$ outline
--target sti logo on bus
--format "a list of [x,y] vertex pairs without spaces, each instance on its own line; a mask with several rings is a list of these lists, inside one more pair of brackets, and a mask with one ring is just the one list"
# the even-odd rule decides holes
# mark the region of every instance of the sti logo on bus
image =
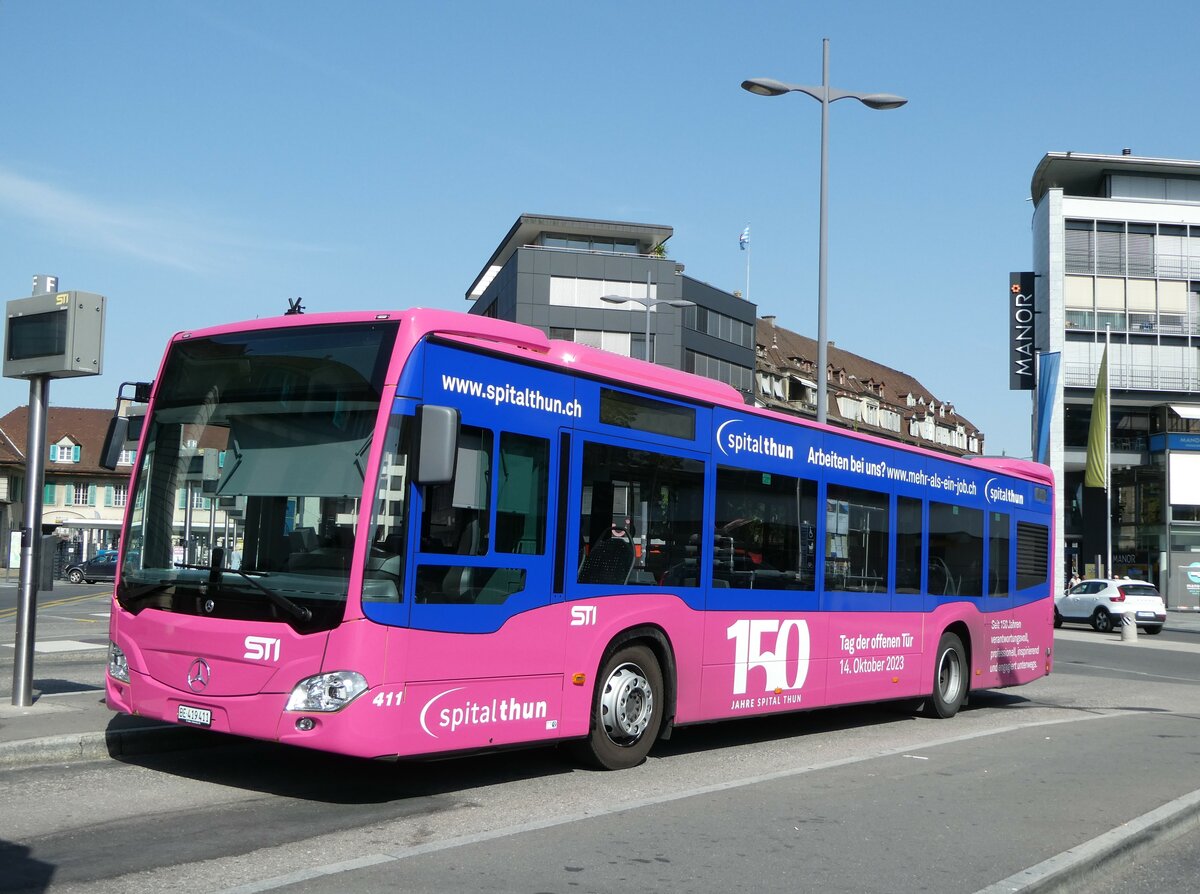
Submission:
[[570,626],[588,626],[596,624],[597,616],[597,610],[595,605],[581,605],[571,607],[571,617]]
[[246,649],[243,658],[258,661],[279,661],[280,639],[258,636],[247,636],[243,642]]
[[[734,676],[733,695],[747,694],[749,668],[761,668],[764,672],[764,692],[800,689],[803,685],[807,676],[810,654],[810,636],[807,622],[800,620],[756,619],[742,619],[727,627],[727,639],[735,640]],[[770,644],[770,648],[764,648],[764,641]]]

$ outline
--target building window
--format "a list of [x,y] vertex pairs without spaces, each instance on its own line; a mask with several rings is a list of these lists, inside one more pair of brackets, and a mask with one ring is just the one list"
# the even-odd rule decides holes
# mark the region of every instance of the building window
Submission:
[[125,507],[127,503],[128,486],[124,484],[117,485],[112,488],[112,505],[115,507]]
[[[613,281],[572,277],[550,276],[548,303],[552,306],[579,307],[610,310],[615,309],[624,309],[642,314],[646,313],[645,306],[636,302],[627,302],[623,305],[603,301],[601,296],[613,296],[642,299],[646,297],[647,292],[646,283],[632,283],[628,281]],[[649,291],[652,299],[657,297],[657,285],[651,284]],[[658,312],[656,307],[650,307],[650,313]]]
[[685,308],[683,316],[683,325],[687,328],[733,344],[748,348],[754,345],[754,330],[753,325],[710,309],[698,306]]
[[610,252],[626,254],[638,254],[638,243],[633,240],[609,239],[598,239],[585,236],[545,233],[537,240],[542,247],[567,249],[581,251]]
[[1094,225],[1093,221],[1067,220],[1065,224],[1065,264],[1067,273],[1095,273],[1095,246]]
[[118,459],[118,465],[133,465],[136,457],[136,449],[123,449],[120,453]]
[[49,461],[59,463],[79,463],[81,456],[81,447],[67,442],[62,444],[51,445],[49,449]]
[[85,484],[74,484],[73,491],[72,505],[79,506],[89,505],[89,486]]
[[[685,354],[684,363],[685,371],[690,372],[726,383],[743,392],[751,392],[754,385],[754,375],[752,370],[724,360],[689,350]],[[780,393],[775,396],[782,400],[782,380],[778,380],[780,384]],[[772,383],[774,387],[775,376]]]

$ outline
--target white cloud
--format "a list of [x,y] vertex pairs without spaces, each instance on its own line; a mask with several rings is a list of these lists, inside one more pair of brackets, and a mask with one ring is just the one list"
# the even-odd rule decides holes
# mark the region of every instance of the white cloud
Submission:
[[161,266],[192,272],[203,272],[245,263],[248,254],[267,251],[312,252],[327,250],[317,246],[286,242],[270,242],[239,234],[240,226],[224,221],[200,219],[190,210],[157,209],[134,204],[108,203],[44,182],[32,179],[0,167],[0,212],[10,219],[24,219],[52,236],[77,248],[116,252]]

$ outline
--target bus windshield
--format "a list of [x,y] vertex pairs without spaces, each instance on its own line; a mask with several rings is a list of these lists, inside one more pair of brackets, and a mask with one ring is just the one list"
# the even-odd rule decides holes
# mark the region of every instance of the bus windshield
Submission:
[[170,350],[153,401],[132,490],[118,600],[127,611],[138,612],[148,608],[205,616],[286,622],[306,631],[335,627],[343,615],[369,448],[396,331],[395,323],[288,328],[177,341]]

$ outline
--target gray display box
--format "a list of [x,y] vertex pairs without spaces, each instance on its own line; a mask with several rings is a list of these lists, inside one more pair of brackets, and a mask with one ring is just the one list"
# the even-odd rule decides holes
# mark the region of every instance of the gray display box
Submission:
[[85,292],[67,291],[8,301],[5,330],[3,376],[10,378],[31,378],[37,376],[61,378],[101,374],[106,306],[106,296]]

